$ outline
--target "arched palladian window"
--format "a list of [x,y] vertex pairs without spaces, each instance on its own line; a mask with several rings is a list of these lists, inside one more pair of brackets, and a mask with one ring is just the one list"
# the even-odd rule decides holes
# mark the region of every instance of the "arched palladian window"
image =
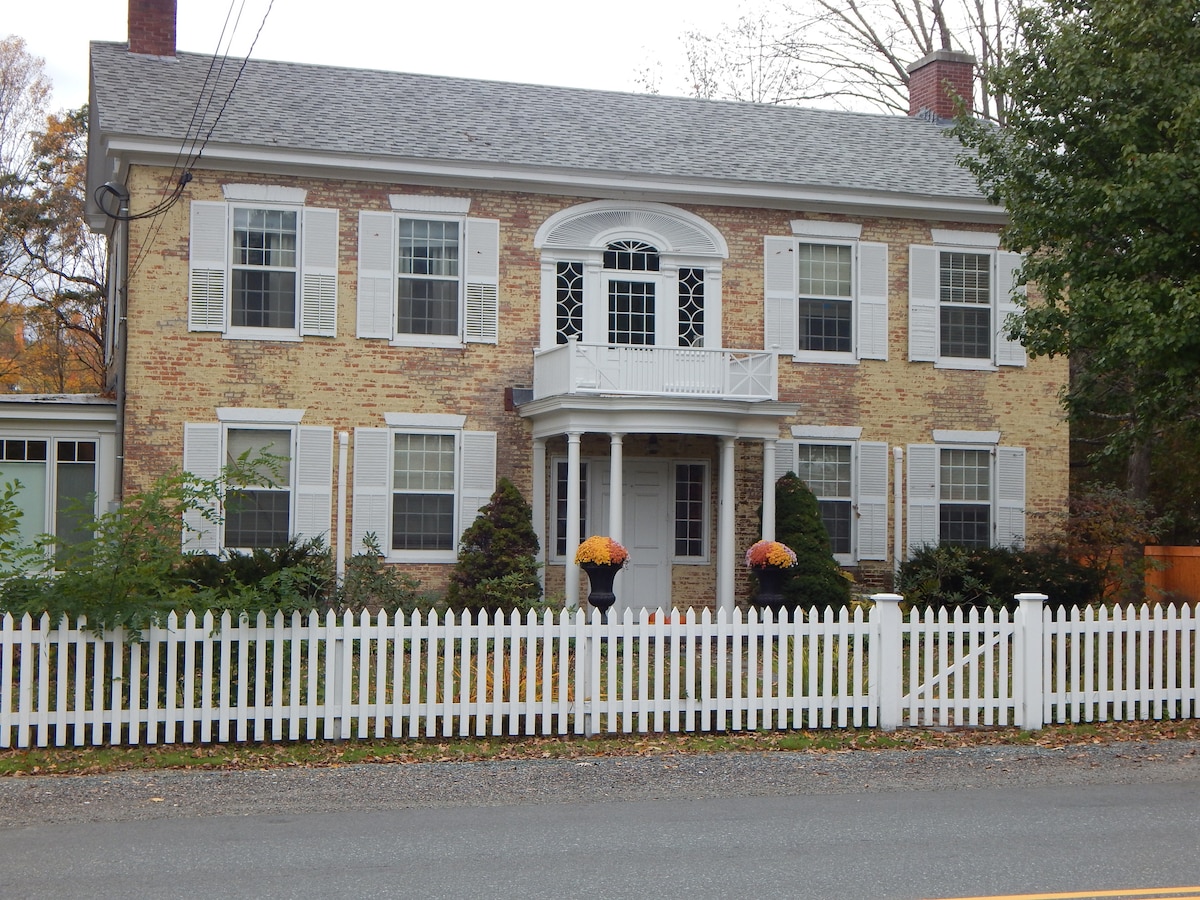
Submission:
[[666,205],[601,201],[570,208],[551,217],[538,231],[534,244],[542,251],[542,346],[562,344],[573,338],[585,343],[714,348],[721,346],[721,264],[729,251],[720,233],[700,217]]

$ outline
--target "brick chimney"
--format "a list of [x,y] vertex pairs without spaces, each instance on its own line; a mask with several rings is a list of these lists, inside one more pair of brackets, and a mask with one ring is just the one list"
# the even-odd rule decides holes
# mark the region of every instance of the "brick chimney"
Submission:
[[937,50],[907,67],[909,75],[910,116],[931,116],[937,119],[950,119],[956,115],[956,97],[961,97],[966,104],[967,110],[971,111],[973,103],[973,80],[975,60],[971,55],[950,50]]
[[129,53],[156,56],[176,56],[176,0],[128,0],[128,35]]

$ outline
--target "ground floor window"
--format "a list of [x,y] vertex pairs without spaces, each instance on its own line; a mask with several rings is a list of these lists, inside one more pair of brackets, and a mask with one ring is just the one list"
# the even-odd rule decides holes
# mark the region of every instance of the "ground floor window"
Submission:
[[456,537],[454,523],[456,456],[455,437],[449,434],[397,433],[393,439],[393,485],[391,546],[393,550],[453,550]]
[[368,547],[377,548],[392,562],[453,563],[463,531],[470,526],[490,498],[496,486],[496,433],[464,429],[465,417],[453,414],[384,413],[386,428],[363,427],[355,430],[351,545],[357,553]]
[[[566,536],[567,530],[568,462],[560,461],[555,464],[556,473],[555,488],[555,533],[556,537],[555,556],[566,558],[567,554]],[[579,529],[581,540],[587,536],[587,507],[588,497],[587,493],[588,467],[587,463],[580,463],[580,506]]]
[[970,547],[1010,547],[1023,545],[1025,538],[1025,516],[1026,452],[1024,448],[999,446],[1000,432],[933,430],[934,444],[909,445],[907,449],[907,537],[910,554],[926,546],[949,544]]
[[20,489],[13,498],[22,513],[18,526],[18,533],[22,543],[31,544],[41,535],[53,535],[60,545],[73,545],[91,536],[84,526],[96,513],[95,496],[97,489],[97,442],[93,440],[17,438],[0,440],[0,484],[20,482]]
[[991,488],[991,452],[986,450],[956,449],[940,449],[939,454],[939,541],[944,544],[984,547],[990,546],[992,533],[991,510],[992,493]]
[[675,465],[675,496],[674,531],[675,537],[674,556],[679,557],[705,557],[706,537],[705,533],[707,486],[707,466],[700,463],[680,463]]
[[278,547],[287,544],[292,534],[292,433],[290,429],[228,428],[226,434],[226,465],[239,474],[234,477],[241,485],[225,494],[224,547],[239,549],[252,549]]
[[829,535],[832,551],[835,555],[852,553],[852,446],[846,445],[801,443],[798,447],[797,475],[804,481],[817,498],[823,523]]

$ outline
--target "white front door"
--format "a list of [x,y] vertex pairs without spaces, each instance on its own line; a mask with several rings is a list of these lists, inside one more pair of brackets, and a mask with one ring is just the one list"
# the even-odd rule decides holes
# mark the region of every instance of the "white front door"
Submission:
[[[614,589],[617,599],[614,609],[619,615],[628,607],[637,613],[642,608],[666,610],[671,608],[670,583],[673,531],[673,504],[671,498],[671,463],[665,460],[625,459],[623,467],[624,488],[622,542],[630,552],[630,562],[616,578]],[[598,511],[601,523],[599,533],[608,533],[609,474],[605,471],[601,477],[600,503]]]

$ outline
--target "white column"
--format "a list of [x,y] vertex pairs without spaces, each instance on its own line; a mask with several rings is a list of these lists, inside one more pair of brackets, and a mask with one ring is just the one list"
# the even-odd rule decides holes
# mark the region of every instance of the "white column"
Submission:
[[609,521],[608,534],[611,538],[619,543],[623,543],[623,433],[610,433],[610,476]]
[[775,489],[776,475],[775,471],[776,449],[776,439],[766,439],[763,446],[763,467],[762,530],[761,537],[765,540],[775,540],[776,520],[776,493]]
[[565,606],[569,609],[578,609],[580,588],[579,571],[574,562],[574,555],[581,541],[579,530],[579,522],[581,506],[580,487],[580,432],[568,432],[567,437],[568,460],[567,483],[566,524],[566,548],[564,572],[564,584]]
[[734,437],[721,437],[720,482],[718,504],[717,563],[717,606],[731,614],[734,609],[735,567],[737,556],[735,544],[735,490],[734,467],[736,441]]
[[535,438],[532,447],[532,492],[531,501],[533,525],[540,547],[538,561],[541,565],[538,570],[539,578],[544,592],[545,584],[545,565],[550,556],[546,524],[547,520],[547,481],[549,477],[546,466],[546,442],[544,438]]

